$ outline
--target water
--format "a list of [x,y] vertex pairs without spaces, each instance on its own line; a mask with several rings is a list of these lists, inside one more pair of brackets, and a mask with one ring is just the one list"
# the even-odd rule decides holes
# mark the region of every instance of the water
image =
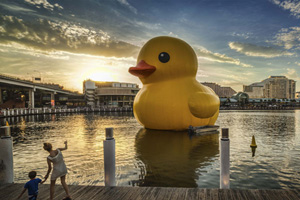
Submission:
[[[39,175],[44,176],[47,170],[46,158],[48,154],[42,147],[44,142],[51,142],[55,148],[64,146],[63,141],[68,140],[69,149],[63,152],[69,172],[67,179],[68,184],[93,185],[104,185],[103,176],[103,143],[106,127],[113,127],[116,141],[116,173],[118,186],[161,186],[215,188],[219,188],[219,134],[191,137],[185,132],[153,131],[143,129],[136,121],[131,113],[106,115],[105,114],[78,114],[33,116],[9,119],[12,129],[12,133],[15,139],[14,150],[15,182],[22,183],[27,181],[27,173],[32,170],[36,170]],[[300,130],[300,111],[222,111],[216,124],[229,129],[231,148],[231,188],[247,189],[252,188],[268,189],[283,188],[300,188]],[[254,158],[250,147],[252,135],[255,135],[257,147]]]

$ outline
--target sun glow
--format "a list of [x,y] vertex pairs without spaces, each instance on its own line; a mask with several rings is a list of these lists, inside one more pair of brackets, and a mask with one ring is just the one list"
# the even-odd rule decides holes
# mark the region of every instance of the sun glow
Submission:
[[[117,72],[114,72],[112,66],[108,65],[105,61],[102,60],[99,60],[95,61],[89,62],[85,65],[84,70],[82,73],[81,72],[83,80],[90,79],[96,81],[117,81],[118,79],[118,77]],[[94,67],[97,66],[99,67]]]
[[91,79],[95,81],[117,81],[117,79],[116,75],[111,72],[103,71],[98,72],[100,71],[92,73],[87,76],[87,79]]

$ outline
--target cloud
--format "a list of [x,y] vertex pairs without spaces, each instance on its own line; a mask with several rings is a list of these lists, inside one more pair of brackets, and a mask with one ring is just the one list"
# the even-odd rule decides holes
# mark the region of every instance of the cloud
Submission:
[[113,39],[105,32],[101,30],[92,30],[75,24],[62,22],[58,23],[42,19],[30,22],[11,16],[0,16],[0,35],[1,37],[0,44],[5,45],[10,45],[12,44],[25,47],[28,49],[33,49],[45,51],[64,51],[72,53],[96,55],[96,56],[119,57],[130,57],[136,55],[138,50],[137,46],[121,41]]
[[266,58],[270,58],[282,56],[291,56],[295,54],[289,52],[280,50],[272,47],[259,46],[247,43],[231,42],[229,42],[229,47],[232,49],[244,54],[248,56],[262,57]]
[[47,0],[25,0],[26,3],[33,5],[38,8],[41,8],[42,7],[48,10],[52,11],[56,8],[59,9],[63,9],[63,7],[56,3],[54,4],[49,3]]
[[296,0],[271,0],[271,2],[272,2],[282,8],[282,9],[290,11],[291,15],[299,19],[300,19],[300,1]]
[[224,54],[214,53],[210,51],[205,49],[206,48],[198,48],[197,47],[196,52],[198,56],[198,57],[202,58],[215,62],[223,63],[227,63],[236,65],[244,67],[254,67],[251,65],[243,63],[238,59],[233,58],[229,57]]
[[7,52],[15,54],[20,54],[32,56],[42,58],[40,57],[45,57],[53,59],[68,60],[69,60],[70,57],[67,52],[59,51],[51,51],[53,52],[39,50],[35,49],[29,49],[22,45],[14,44],[10,44],[6,45],[4,44],[0,44],[0,52]]
[[285,76],[290,79],[296,80],[300,80],[300,77],[298,75],[296,70],[295,69],[287,68],[287,73],[283,74]]
[[173,33],[174,32],[169,32],[168,35],[172,37],[178,37],[176,38],[180,37],[178,35]]
[[252,35],[254,34],[252,33],[240,33],[234,32],[230,34],[231,36],[236,37],[240,37],[246,39],[247,39]]
[[3,7],[7,10],[15,12],[25,12],[23,13],[28,12],[35,13],[35,11],[30,9],[21,7],[16,5],[12,5],[12,4],[10,5],[2,3],[0,3],[1,6]]
[[116,0],[123,5],[124,5],[130,9],[133,13],[137,14],[137,9],[130,5],[127,1],[128,0]]
[[201,70],[199,68],[196,76],[199,77],[210,77],[203,71],[205,70]]
[[220,80],[219,84],[224,87],[225,86],[234,87],[235,86],[239,86],[243,85],[243,82],[239,81],[236,81],[231,79],[229,80],[226,79],[221,81]]
[[281,29],[279,33],[275,35],[275,41],[273,41],[273,43],[279,45],[279,46],[283,46],[285,49],[300,48],[300,27],[291,27],[289,28],[285,28]]

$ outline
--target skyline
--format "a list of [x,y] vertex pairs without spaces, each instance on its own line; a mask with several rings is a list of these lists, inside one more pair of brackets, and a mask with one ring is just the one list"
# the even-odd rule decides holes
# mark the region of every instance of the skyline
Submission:
[[199,67],[196,79],[200,82],[214,82],[222,86],[228,86],[237,91],[242,91],[242,85],[246,85],[263,80],[269,77],[282,75],[294,80],[299,84],[300,64],[299,56],[300,50],[300,2],[295,0],[235,1],[209,0],[195,1],[167,1],[105,0],[101,1],[93,0],[86,1],[82,0],[73,1],[67,0],[21,0],[11,1],[5,0],[0,2],[0,63],[1,73],[26,78],[33,76],[42,76],[45,82],[58,83],[68,89],[82,91],[82,82],[88,78],[98,81],[112,81],[137,83],[141,86],[140,80],[128,73],[128,67],[135,66],[137,54],[145,42],[154,37],[164,35],[181,38],[194,48],[198,58]]

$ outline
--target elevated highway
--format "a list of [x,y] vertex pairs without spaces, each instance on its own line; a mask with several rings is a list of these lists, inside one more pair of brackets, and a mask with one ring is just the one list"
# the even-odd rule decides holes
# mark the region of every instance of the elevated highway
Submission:
[[[63,89],[62,87],[56,84],[48,84],[38,83],[31,81],[27,80],[23,80],[18,78],[1,74],[0,75],[0,105],[4,103],[3,100],[3,91],[5,91],[6,99],[4,100],[12,99],[14,98],[12,94],[15,90],[20,91],[20,94],[24,99],[27,103],[27,107],[32,108],[36,107],[35,106],[35,99],[36,93],[39,93],[39,101],[46,100],[48,100],[51,104],[53,108],[55,104],[55,99],[60,100],[54,96],[63,97],[64,99],[68,99],[68,97],[83,98],[83,94],[78,93]],[[45,97],[45,94],[48,95],[48,97]]]

